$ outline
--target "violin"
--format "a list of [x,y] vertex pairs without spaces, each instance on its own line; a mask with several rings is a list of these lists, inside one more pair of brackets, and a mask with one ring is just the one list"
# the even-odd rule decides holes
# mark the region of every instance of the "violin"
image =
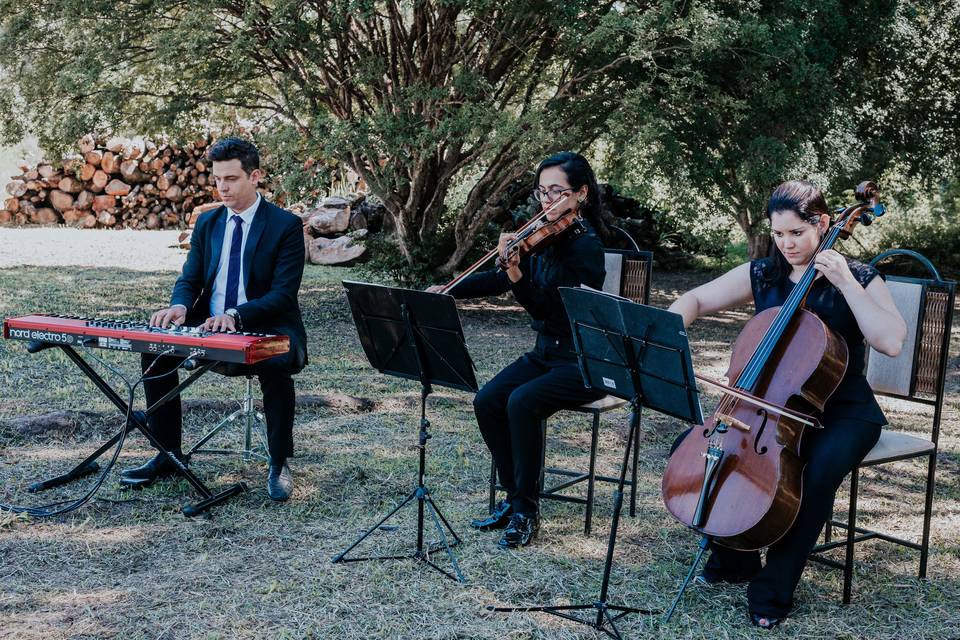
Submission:
[[558,218],[551,220],[547,217],[564,199],[560,199],[535,216],[518,230],[513,237],[502,249],[498,247],[492,250],[443,287],[439,293],[447,293],[496,254],[498,268],[503,270],[513,256],[518,255],[522,258],[528,255],[539,253],[556,243],[569,232],[582,232],[584,229],[581,217],[578,210],[571,208],[566,209]]
[[[782,306],[767,309],[753,317],[744,327],[734,345],[726,378],[734,381],[729,387],[698,375],[700,379],[725,389],[713,415],[699,428],[692,428],[672,454],[662,480],[662,497],[669,512],[681,522],[726,547],[747,551],[767,547],[782,537],[792,525],[799,509],[804,465],[800,447],[807,428],[821,428],[816,418],[843,378],[848,362],[848,348],[843,338],[832,331],[817,315],[803,307],[817,273],[813,259]],[[838,239],[848,237],[858,223],[866,226],[885,212],[874,183],[862,182],[855,191],[858,202],[845,209],[824,236],[814,255],[832,248]]]

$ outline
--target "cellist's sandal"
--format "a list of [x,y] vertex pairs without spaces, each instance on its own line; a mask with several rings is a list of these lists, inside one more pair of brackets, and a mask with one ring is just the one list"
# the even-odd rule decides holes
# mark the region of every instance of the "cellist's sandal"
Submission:
[[752,624],[762,629],[770,630],[775,628],[782,622],[783,618],[774,618],[750,612],[750,616]]

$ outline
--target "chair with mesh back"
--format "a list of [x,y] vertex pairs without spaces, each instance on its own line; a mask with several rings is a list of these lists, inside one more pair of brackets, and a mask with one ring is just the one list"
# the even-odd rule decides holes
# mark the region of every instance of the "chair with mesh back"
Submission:
[[[569,410],[592,415],[591,440],[588,471],[584,471],[545,467],[546,437],[546,420],[540,422],[543,441],[541,451],[544,458],[540,483],[540,498],[585,504],[585,533],[589,534],[591,530],[595,485],[596,481],[618,483],[618,478],[595,474],[595,467],[601,414],[628,405],[627,401],[609,395],[597,400]],[[603,290],[644,304],[648,304],[653,254],[649,251],[604,249],[606,273]],[[633,441],[633,463],[630,480],[626,483],[630,486],[630,516],[636,515],[636,481],[638,470],[639,429]],[[496,502],[497,479],[495,466],[491,460],[489,498],[489,507],[492,512]],[[586,497],[565,494],[560,492],[586,482]],[[563,480],[557,484],[547,486],[546,479],[548,475],[560,476]]]
[[[935,486],[935,473],[956,283],[942,279],[936,268],[923,256],[910,250],[892,250],[877,256],[870,264],[889,271],[885,265],[903,257],[919,262],[925,275],[921,277],[888,275],[886,281],[892,296],[907,325],[907,335],[900,354],[894,359],[869,348],[866,375],[875,395],[894,398],[924,407],[931,420],[929,430],[919,435],[896,430],[896,425],[886,425],[877,443],[851,475],[849,507],[846,522],[832,518],[825,531],[825,542],[814,549],[811,559],[844,570],[843,603],[850,604],[855,544],[876,538],[920,551],[918,576],[925,579],[929,552],[930,525]],[[857,526],[857,505],[860,469],[915,458],[926,459],[926,474],[922,528],[919,543]],[[821,556],[823,552],[840,547],[845,548],[845,560],[841,562]],[[831,540],[832,526],[844,529],[848,533],[843,539]]]

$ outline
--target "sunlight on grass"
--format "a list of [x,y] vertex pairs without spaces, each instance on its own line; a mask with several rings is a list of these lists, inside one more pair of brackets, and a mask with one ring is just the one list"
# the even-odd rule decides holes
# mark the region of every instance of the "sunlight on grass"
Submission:
[[[265,492],[266,465],[235,456],[195,455],[190,467],[215,489],[242,480],[251,489],[200,518],[184,519],[180,505],[198,499],[184,480],[163,481],[139,492],[119,491],[114,471],[94,501],[67,517],[49,522],[0,517],[0,554],[18,560],[0,572],[0,636],[22,638],[278,638],[531,639],[594,640],[598,635],[588,628],[543,615],[489,613],[483,607],[591,602],[598,596],[614,487],[598,484],[592,535],[583,536],[583,506],[544,501],[542,535],[532,547],[514,552],[497,549],[498,532],[474,532],[467,522],[486,511],[489,459],[473,418],[470,394],[438,388],[430,398],[426,486],[463,541],[456,555],[469,582],[461,586],[410,560],[332,565],[330,559],[407,496],[417,483],[418,383],[377,374],[364,359],[339,280],[358,277],[350,270],[308,266],[301,295],[312,364],[296,378],[298,395],[340,393],[372,401],[368,411],[349,403],[300,409],[295,423],[294,498],[287,504],[272,503]],[[782,638],[950,638],[960,622],[960,491],[955,480],[960,472],[960,380],[952,368],[943,427],[928,582],[916,579],[917,554],[876,540],[858,547],[853,604],[841,607],[839,573],[811,565],[797,591],[797,611],[777,633]],[[38,495],[25,492],[30,481],[63,472],[116,432],[118,414],[62,354],[50,351],[30,356],[20,344],[0,340],[0,372],[6,384],[0,403],[0,501],[33,504],[76,497],[95,477]],[[637,518],[622,517],[611,583],[611,602],[656,609],[668,606],[696,550],[696,537],[666,514],[658,494],[667,449],[684,424],[645,411],[642,432]],[[65,275],[52,267],[0,271],[0,297],[5,315],[43,310],[139,318],[166,302],[174,274],[86,268]],[[663,625],[658,616],[628,616],[618,623],[627,638],[758,638],[743,613],[744,587],[691,588],[671,625]],[[511,299],[461,305],[462,319],[481,384],[533,343],[527,319]],[[863,522],[915,539],[920,533],[924,465],[903,461],[887,471],[864,471],[860,504]],[[726,369],[730,346],[751,310],[745,308],[695,324],[690,330],[697,370],[718,379]],[[546,458],[560,467],[586,469],[589,423],[580,416],[563,416],[549,421]],[[26,434],[10,430],[12,419],[66,410],[95,412],[67,433]],[[619,410],[603,416],[597,470],[615,475],[622,452],[627,412]],[[416,507],[410,506],[363,550],[409,552],[416,543]],[[189,398],[222,400],[226,412],[243,391],[239,381],[210,375],[190,390]],[[661,306],[708,276],[701,272],[654,275],[653,301]],[[919,432],[929,418],[896,400],[884,403],[896,428]],[[191,443],[222,417],[218,409],[187,412],[184,442]],[[140,434],[132,433],[118,464],[123,469],[152,455]],[[127,354],[98,353],[131,379],[138,375],[138,362]],[[242,428],[236,424],[221,434],[226,447],[239,444]],[[705,409],[720,397],[704,385]],[[845,487],[836,501],[837,516],[845,513]],[[433,553],[430,559],[445,567],[446,555]],[[429,522],[425,540],[437,539]]]

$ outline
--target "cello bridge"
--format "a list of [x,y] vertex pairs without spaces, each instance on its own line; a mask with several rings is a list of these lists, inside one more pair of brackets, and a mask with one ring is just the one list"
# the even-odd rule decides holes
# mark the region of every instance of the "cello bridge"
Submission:
[[751,430],[751,426],[737,419],[732,416],[724,414],[718,414],[715,419],[719,422],[721,421],[734,427],[748,432]]

